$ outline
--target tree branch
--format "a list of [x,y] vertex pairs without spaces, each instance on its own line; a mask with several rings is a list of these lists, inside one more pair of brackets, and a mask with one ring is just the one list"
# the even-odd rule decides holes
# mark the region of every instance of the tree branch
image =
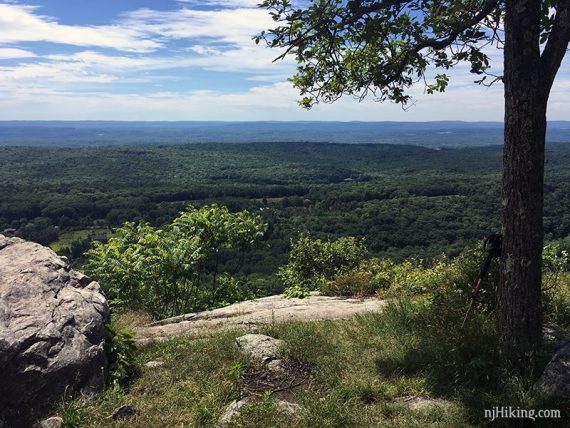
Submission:
[[486,0],[483,4],[481,10],[469,20],[459,23],[456,27],[452,29],[448,36],[442,39],[429,39],[419,43],[412,48],[416,53],[425,48],[428,47],[435,49],[443,49],[453,43],[460,33],[473,26],[479,23],[493,11],[499,2],[499,0]]
[[552,29],[545,47],[541,56],[541,64],[544,75],[545,83],[545,89],[549,92],[558,70],[565,55],[570,41],[570,0],[559,0],[557,3],[555,20]]
[[402,4],[409,3],[409,0],[385,0],[363,7],[359,1],[359,6],[346,18],[337,24],[337,28],[341,29],[345,27],[353,24],[366,15],[391,7],[397,6],[401,6]]
[[[481,10],[470,19],[460,23],[454,28],[450,32],[444,39],[427,39],[412,46],[407,50],[401,54],[401,59],[394,64],[398,65],[394,69],[394,75],[398,75],[402,73],[412,57],[416,55],[422,50],[426,48],[430,48],[438,50],[443,49],[451,45],[462,32],[480,22],[493,11],[498,4],[500,0],[486,0],[482,6]],[[386,83],[391,80],[388,76]]]

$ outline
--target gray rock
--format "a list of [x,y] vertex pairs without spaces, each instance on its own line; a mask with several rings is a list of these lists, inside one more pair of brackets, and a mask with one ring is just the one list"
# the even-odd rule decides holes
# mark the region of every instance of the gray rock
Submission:
[[[243,399],[234,401],[228,405],[221,416],[218,421],[218,427],[224,427],[229,425],[232,419],[240,414],[245,406],[249,405],[252,401],[251,397],[247,397]],[[296,417],[301,413],[302,409],[300,405],[283,400],[276,400],[275,402],[278,412],[285,414],[292,417]]]
[[238,415],[239,415],[243,407],[250,403],[250,397],[247,397],[241,400],[235,400],[228,405],[218,420],[218,427],[224,427],[230,424],[231,420]]
[[452,405],[452,403],[448,401],[441,399],[437,399],[415,396],[409,396],[405,397],[401,397],[394,399],[395,402],[402,405],[407,408],[411,410],[420,410],[433,407],[448,407]]
[[303,408],[299,405],[295,403],[290,402],[283,400],[277,400],[276,402],[278,407],[278,411],[280,412],[288,415],[294,417],[298,416],[301,412]]
[[268,369],[273,372],[277,373],[281,373],[285,371],[285,368],[281,359],[274,359],[276,360],[269,361],[266,365],[267,369]]
[[2,376],[0,384],[0,409],[8,409],[7,418],[21,418],[29,414],[31,409],[39,408],[55,400],[65,391],[69,393],[80,391],[87,396],[103,389],[106,364],[104,348],[105,332],[104,324],[109,320],[109,308],[98,284],[82,274],[72,270],[67,259],[58,256],[48,248],[16,238],[10,238],[0,235],[0,372]]
[[164,363],[163,361],[159,360],[154,360],[146,363],[145,362],[145,367],[152,369],[155,368],[161,367]]
[[246,335],[236,338],[236,342],[239,350],[250,358],[259,362],[266,364],[279,358],[279,349],[283,342],[281,340],[273,338],[272,337],[260,334],[246,334]]
[[115,420],[127,418],[132,416],[136,414],[136,410],[134,406],[130,405],[123,405],[115,409],[109,417],[111,419]]
[[63,420],[61,417],[55,416],[56,417],[51,417],[44,420],[40,422],[40,428],[62,428],[63,426]]
[[543,399],[550,401],[563,401],[570,400],[570,339],[562,345],[553,356],[541,376],[536,383],[534,387],[535,393]]

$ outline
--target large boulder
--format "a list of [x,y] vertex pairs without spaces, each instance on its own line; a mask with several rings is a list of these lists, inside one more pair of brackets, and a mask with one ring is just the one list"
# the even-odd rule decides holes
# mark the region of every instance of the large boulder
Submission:
[[105,334],[105,324],[109,317],[109,309],[98,283],[71,269],[68,261],[43,246],[16,238],[10,238],[0,235],[0,413],[13,424],[58,399],[64,393],[80,392],[84,394],[93,394],[103,388],[106,360],[104,348]]
[[550,401],[566,402],[570,401],[570,340],[563,343],[553,356],[541,376],[536,383],[534,387],[538,396],[545,400]]

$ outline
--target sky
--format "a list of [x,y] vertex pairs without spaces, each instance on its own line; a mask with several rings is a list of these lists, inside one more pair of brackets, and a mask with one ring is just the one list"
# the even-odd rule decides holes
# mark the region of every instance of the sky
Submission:
[[[399,105],[368,100],[360,102],[348,96],[333,104],[320,104],[308,112],[297,105],[298,93],[287,80],[296,70],[293,58],[273,63],[279,52],[254,43],[252,36],[275,25],[266,10],[256,8],[257,0],[0,0],[0,120],[217,120],[240,121],[265,120],[428,121],[432,120],[503,121],[503,87],[499,84],[487,88],[474,84],[466,66],[459,66],[451,72],[451,84],[445,94],[426,95],[422,86],[413,87],[414,105],[404,111]],[[566,57],[551,94],[548,116],[550,120],[570,120],[570,60]],[[490,52],[494,70],[501,70],[501,51]]]

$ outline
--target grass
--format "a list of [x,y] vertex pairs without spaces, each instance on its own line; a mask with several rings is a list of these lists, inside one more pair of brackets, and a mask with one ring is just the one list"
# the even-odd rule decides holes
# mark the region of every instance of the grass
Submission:
[[[504,369],[495,351],[494,321],[491,316],[475,311],[464,329],[460,329],[464,307],[454,308],[451,302],[431,299],[404,299],[392,303],[382,314],[371,314],[344,321],[296,322],[264,326],[259,332],[284,340],[283,359],[289,367],[309,367],[311,381],[302,388],[292,391],[287,397],[304,407],[297,419],[279,413],[269,391],[257,397],[231,425],[237,427],[424,427],[525,426],[525,421],[499,420],[492,423],[484,418],[484,410],[497,406],[511,406],[525,409],[539,408],[530,391],[536,377],[546,363],[547,357],[536,362],[536,372],[522,376]],[[66,427],[214,427],[225,406],[240,396],[249,364],[236,350],[233,340],[244,331],[233,330],[218,333],[199,339],[178,338],[150,345],[140,350],[137,356],[140,364],[157,359],[164,361],[164,366],[151,369],[145,368],[128,390],[110,389],[91,401],[76,400],[63,402],[57,412],[66,422]],[[419,410],[410,410],[395,402],[396,397],[417,396],[445,399],[450,405]],[[114,408],[124,404],[135,405],[137,412],[136,416],[115,422],[108,418]],[[566,426],[567,420],[537,420],[537,426]]]
[[130,331],[137,327],[141,327],[146,325],[152,322],[153,320],[151,315],[141,310],[133,310],[129,309],[121,312],[119,316],[113,316],[114,321],[113,323],[118,330],[123,330]]
[[58,252],[67,247],[71,246],[72,242],[78,241],[82,241],[89,238],[91,236],[108,236],[110,233],[110,229],[106,228],[90,228],[86,229],[83,229],[68,231],[61,233],[57,241],[53,242],[50,247],[53,251]]

